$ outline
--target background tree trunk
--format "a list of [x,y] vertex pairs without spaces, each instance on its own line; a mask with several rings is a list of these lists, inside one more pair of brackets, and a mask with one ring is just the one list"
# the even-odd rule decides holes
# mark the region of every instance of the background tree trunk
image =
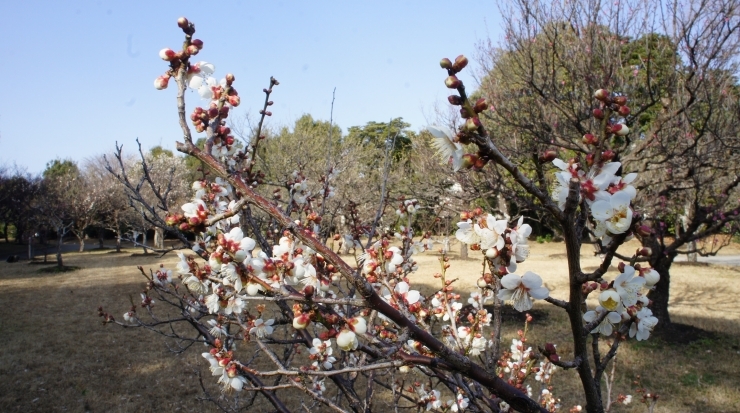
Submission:
[[62,251],[63,238],[64,234],[63,230],[58,232],[57,252],[56,255],[57,265],[59,268],[63,268],[63,264]]
[[[154,239],[154,244],[155,248],[163,249],[164,247],[164,230],[161,228],[157,227],[155,228]],[[245,234],[247,233],[246,231]]]
[[83,233],[79,233],[75,232],[76,237],[78,238],[79,246],[79,252],[84,252],[85,243],[84,242],[84,237]]

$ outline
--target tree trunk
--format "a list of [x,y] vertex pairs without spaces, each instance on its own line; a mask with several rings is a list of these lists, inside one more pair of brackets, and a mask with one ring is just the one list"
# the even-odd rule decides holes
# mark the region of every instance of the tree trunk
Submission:
[[163,249],[164,247],[164,230],[161,228],[156,227],[158,228],[155,228],[154,239],[154,243],[155,247],[159,249]]
[[460,258],[464,260],[468,259],[468,248],[466,243],[461,242]]
[[59,268],[63,268],[62,249],[63,238],[64,232],[62,231],[58,231],[58,236],[57,251],[56,256],[57,264]]
[[31,234],[28,238],[28,257],[29,261],[33,260],[33,248],[32,244],[33,240],[33,236]]
[[145,229],[142,234],[142,243],[143,253],[146,254],[148,253],[147,246],[146,248],[147,242],[147,232]]
[[666,255],[664,250],[659,242],[653,237],[648,239],[643,239],[642,245],[651,248],[652,252],[650,259],[650,264],[654,270],[658,272],[660,276],[660,280],[648,294],[648,298],[652,301],[651,308],[653,314],[659,321],[655,328],[660,329],[666,327],[671,323],[668,306],[669,300],[670,278],[670,268],[677,254],[672,254]]
[[83,233],[79,233],[75,232],[75,234],[78,240],[79,244],[79,252],[84,252],[85,243],[84,242],[84,231]]
[[104,249],[104,239],[105,229],[101,227],[98,232],[99,249]]

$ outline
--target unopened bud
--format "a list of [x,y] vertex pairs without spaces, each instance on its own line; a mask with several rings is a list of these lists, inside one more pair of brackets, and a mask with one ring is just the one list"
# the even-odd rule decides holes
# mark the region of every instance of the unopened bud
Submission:
[[448,102],[453,105],[460,106],[458,105],[462,105],[463,101],[463,100],[460,96],[456,95],[451,95],[449,96],[448,97]]
[[619,124],[617,124],[611,125],[610,129],[612,133],[617,134],[615,135],[623,136],[629,133],[629,129],[626,125],[617,123]]
[[468,153],[468,154],[463,155],[462,160],[462,168],[467,169],[474,167],[478,159],[478,155]]
[[191,40],[191,45],[197,47],[199,50],[203,48],[203,41],[200,39],[195,39]]
[[193,45],[191,45],[186,48],[186,53],[189,55],[193,56],[198,54],[200,50],[199,48]]
[[592,153],[590,153],[586,155],[586,162],[588,166],[592,166],[594,162],[594,154]]
[[225,77],[227,85],[231,85],[235,80],[235,76],[231,73],[227,73]]
[[305,297],[309,298],[313,296],[315,291],[315,287],[313,285],[309,285],[305,287],[304,286],[303,292]]
[[552,149],[547,149],[539,158],[540,162],[542,163],[546,163],[551,162],[557,157],[557,153],[556,151]]
[[228,96],[228,100],[229,104],[235,107],[239,106],[240,104],[240,97],[238,96]]
[[484,278],[482,277],[477,280],[477,286],[480,288],[485,288],[488,284]]
[[155,78],[154,85],[157,90],[162,90],[167,88],[169,80],[169,76],[165,75]]
[[623,262],[619,262],[617,267],[619,271],[623,273],[625,269],[626,264]]
[[644,247],[637,250],[637,255],[641,256],[648,257],[652,255],[652,249],[648,247]]
[[607,101],[609,97],[609,91],[605,89],[599,89],[595,92],[594,97],[598,100],[599,100],[603,102]]
[[480,113],[488,108],[488,106],[487,102],[485,98],[481,98],[476,101],[476,102],[473,109],[476,113]]
[[189,23],[188,19],[184,17],[180,17],[177,21],[177,25],[182,29],[186,29],[189,25]]
[[602,160],[608,162],[612,160],[616,155],[617,154],[613,151],[611,150],[607,150],[603,152],[602,153]]
[[449,69],[452,68],[452,62],[447,58],[443,58],[442,60],[441,58],[440,64],[441,68],[445,69]]
[[626,105],[627,101],[627,97],[625,96],[618,96],[613,98],[613,103],[614,103],[619,106],[623,106]]
[[594,118],[600,120],[604,119],[604,114],[602,110],[598,108],[594,108],[592,112]]
[[160,50],[159,55],[162,60],[169,61],[173,60],[176,56],[176,54],[173,50],[168,48],[163,48],[165,49]]
[[636,232],[640,235],[646,237],[651,235],[653,231],[651,230],[653,229],[648,226],[644,225],[640,225],[639,227],[638,225]]
[[583,135],[582,142],[587,145],[595,145],[598,141],[596,137],[592,134],[588,133],[588,134]]
[[458,72],[462,70],[466,67],[468,63],[468,59],[463,55],[459,55],[455,60],[455,61],[452,66],[452,69]]
[[458,88],[463,85],[462,84],[462,80],[461,82],[457,77],[453,75],[454,76],[448,76],[445,80],[445,85],[449,88],[454,89]]
[[625,106],[620,106],[618,110],[618,113],[622,116],[627,116],[629,115],[631,111],[629,107]]
[[477,130],[481,125],[481,124],[480,120],[476,117],[472,118],[468,118],[466,121],[465,127],[467,130],[472,132]]

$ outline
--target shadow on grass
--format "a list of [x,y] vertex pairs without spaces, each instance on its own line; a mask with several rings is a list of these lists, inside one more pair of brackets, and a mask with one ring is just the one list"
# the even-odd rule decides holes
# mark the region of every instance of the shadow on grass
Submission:
[[75,266],[64,266],[60,267],[56,265],[53,265],[55,266],[38,269],[37,272],[42,273],[48,273],[52,274],[70,272],[78,270],[82,268],[83,267]]

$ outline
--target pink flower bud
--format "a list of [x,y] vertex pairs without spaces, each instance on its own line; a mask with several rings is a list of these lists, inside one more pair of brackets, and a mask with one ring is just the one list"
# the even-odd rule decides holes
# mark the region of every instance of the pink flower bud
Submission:
[[452,62],[447,58],[442,58],[440,62],[440,66],[444,69],[448,69],[452,68]]
[[602,161],[604,161],[608,162],[612,160],[613,160],[616,155],[617,154],[613,151],[611,150],[607,150],[603,152],[602,153]]
[[309,325],[310,321],[310,317],[306,314],[301,314],[293,318],[293,327],[296,329],[304,329]]
[[598,108],[594,108],[592,112],[594,118],[600,120],[604,119],[604,114],[602,110]]
[[228,100],[229,104],[235,107],[239,106],[240,102],[240,97],[238,96],[228,96]]
[[586,155],[586,162],[588,166],[592,166],[594,162],[594,154],[592,153],[590,153]]
[[629,133],[629,129],[626,125],[622,124],[614,124],[613,126],[612,124],[610,129],[612,133],[617,134],[615,135],[623,136]]
[[457,77],[453,75],[454,76],[448,76],[445,80],[445,84],[448,88],[455,89],[461,86],[462,86],[462,81],[460,81]]
[[455,60],[454,64],[452,65],[452,69],[458,72],[462,70],[466,67],[468,63],[468,59],[463,55],[459,55]]
[[199,39],[194,39],[191,41],[191,45],[197,47],[199,50],[203,48],[203,41]]
[[631,111],[629,107],[625,106],[620,106],[618,110],[618,113],[622,116],[627,116],[629,115]]
[[453,105],[460,106],[458,105],[462,105],[463,101],[463,100],[460,96],[456,95],[451,95],[449,96],[448,97],[448,102]]
[[640,235],[646,237],[651,235],[653,231],[652,230],[649,226],[643,225],[641,225],[637,227],[637,231],[636,232]]
[[587,145],[594,145],[598,142],[596,137],[592,134],[588,133],[590,134],[587,134],[583,135],[582,142]]
[[235,76],[231,73],[227,73],[229,74],[226,74],[225,78],[227,85],[231,86],[230,85],[235,81]]
[[465,127],[467,130],[472,132],[477,130],[479,126],[481,126],[480,120],[476,117],[474,118],[468,118],[466,121]]
[[189,55],[193,56],[198,54],[200,50],[199,48],[193,45],[191,45],[187,47],[186,52]]
[[648,257],[652,255],[652,249],[648,247],[644,247],[637,250],[637,255]]
[[469,154],[464,154],[462,158],[462,168],[467,169],[474,167],[478,159],[478,155],[467,153]]
[[613,102],[617,105],[619,106],[623,106],[626,105],[627,101],[627,97],[625,96],[618,96],[613,98]]
[[477,286],[480,288],[485,288],[488,284],[484,278],[482,277],[477,280]]
[[557,157],[557,153],[556,151],[552,149],[548,149],[541,155],[539,159],[541,163],[546,163],[551,162]]
[[189,25],[189,23],[188,19],[184,17],[180,17],[177,21],[177,25],[182,29],[186,29]]
[[481,98],[476,101],[476,102],[473,109],[476,113],[480,113],[488,108],[488,106],[487,102],[485,98]]
[[176,56],[176,54],[173,50],[168,48],[163,48],[165,49],[160,50],[159,55],[162,60],[169,61],[173,60]]
[[599,100],[605,102],[608,100],[609,96],[609,91],[605,89],[599,89],[595,92],[594,97]]
[[163,75],[155,79],[154,83],[154,87],[158,90],[166,89],[168,85],[169,80],[169,76],[167,75]]

